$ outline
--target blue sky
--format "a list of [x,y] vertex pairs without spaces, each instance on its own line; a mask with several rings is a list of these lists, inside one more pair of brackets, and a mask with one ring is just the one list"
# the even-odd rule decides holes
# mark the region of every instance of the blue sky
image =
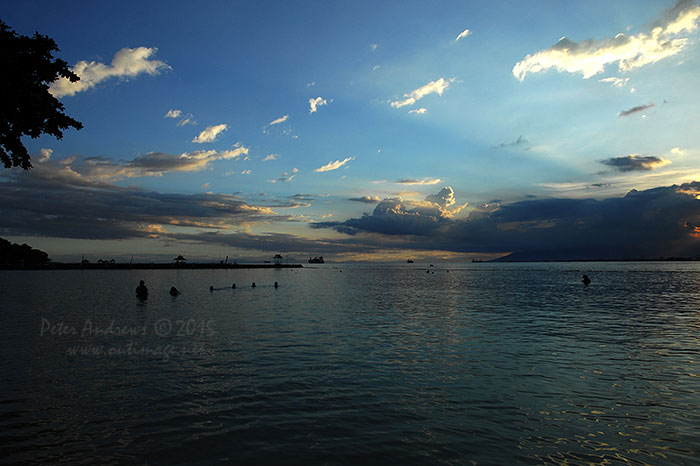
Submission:
[[[453,259],[546,251],[596,258],[610,253],[582,243],[552,247],[558,234],[570,237],[571,224],[585,225],[586,235],[610,237],[602,212],[632,190],[666,196],[674,202],[696,201],[693,181],[700,180],[698,107],[700,5],[684,0],[677,3],[661,1],[517,2],[171,2],[164,4],[144,2],[7,2],[0,17],[20,34],[39,32],[55,38],[63,57],[82,78],[78,85],[55,84],[51,90],[86,128],[67,132],[61,142],[48,137],[24,141],[35,161],[30,173],[0,172],[0,209],[5,219],[1,235],[45,249],[53,257],[169,257],[174,252],[201,258],[224,256],[258,259],[279,251],[298,258],[324,252],[337,260],[393,260],[408,256]],[[653,246],[641,237],[629,255],[696,254],[697,206],[692,202],[679,211]],[[582,203],[594,210],[568,215],[577,208],[544,215],[553,200]],[[12,200],[18,190],[38,196],[33,208],[19,207]],[[478,241],[472,227],[479,221],[496,230]],[[652,200],[635,207],[634,218],[648,218]],[[506,230],[514,236],[489,242]],[[517,221],[503,217],[518,210]]]

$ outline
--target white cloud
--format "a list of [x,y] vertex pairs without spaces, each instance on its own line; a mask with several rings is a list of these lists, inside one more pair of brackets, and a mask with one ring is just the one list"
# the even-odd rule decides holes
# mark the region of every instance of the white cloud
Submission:
[[48,148],[42,148],[40,151],[40,155],[37,161],[39,163],[43,163],[49,160],[50,159],[53,152],[53,150]]
[[456,202],[453,187],[447,186],[440,190],[437,194],[430,194],[425,197],[425,202],[438,205],[441,210],[443,215],[450,217],[460,212],[467,207],[468,203],[463,203],[465,204],[455,206]]
[[289,115],[285,114],[287,115],[285,115],[274,120],[269,123],[268,122],[268,126],[276,125],[284,122],[288,120]]
[[319,172],[323,172],[335,170],[341,167],[350,161],[354,159],[354,157],[348,157],[341,161],[342,160],[337,160],[334,162],[329,162],[328,164],[324,165],[321,167],[314,170],[314,171]]
[[681,0],[676,7],[665,15],[668,19],[661,21],[648,33],[641,33],[629,36],[623,33],[618,34],[613,38],[601,40],[589,40],[574,42],[564,37],[552,47],[527,56],[513,67],[513,75],[521,81],[530,73],[538,73],[554,67],[558,72],[580,73],[586,79],[603,72],[607,64],[617,63],[620,72],[626,72],[677,54],[687,45],[689,39],[673,37],[685,32],[694,32],[697,28],[697,23],[700,18],[700,6],[692,5],[683,9],[677,8],[689,3]]
[[206,189],[210,188],[210,182],[209,184],[208,182],[203,184],[199,187],[202,189]]
[[[294,174],[289,174],[288,172],[284,172],[279,178],[276,179],[266,180],[270,183],[285,182],[293,180],[295,176]],[[297,169],[294,169],[294,173],[298,171]]]
[[435,81],[432,81],[414,90],[410,93],[404,95],[405,99],[391,102],[391,106],[395,108],[399,108],[412,105],[427,95],[435,93],[441,95],[449,87],[450,83],[454,82],[455,77],[448,80],[441,78]]
[[214,142],[220,133],[227,130],[228,126],[225,124],[220,124],[218,125],[210,126],[205,129],[196,137],[191,142],[198,143],[205,143]]
[[143,73],[154,75],[171,68],[165,62],[151,59],[156,52],[157,48],[139,47],[135,49],[125,48],[118,51],[114,56],[110,65],[92,61],[78,61],[71,70],[82,79],[74,83],[66,78],[60,78],[52,83],[49,90],[55,97],[71,96],[79,92],[85,91],[110,78],[125,78],[134,77]]
[[419,108],[417,109],[408,110],[410,111],[407,113],[412,114],[410,113],[422,115],[427,113],[427,109],[425,108]]
[[237,143],[233,150],[228,150],[219,152],[218,155],[219,158],[228,160],[237,158],[243,155],[247,155],[249,152],[249,148],[241,146]]
[[197,122],[193,120],[193,116],[192,114],[188,114],[188,115],[177,123],[177,126],[181,127],[186,125],[189,124],[195,125],[198,123]]
[[455,41],[459,41],[459,40],[468,36],[472,34],[472,32],[468,29],[466,29],[460,33],[456,38]]
[[682,149],[678,147],[675,147],[671,149],[670,153],[677,156],[684,156],[686,155],[688,151],[684,149]]
[[454,205],[456,202],[453,189],[449,186],[442,189],[439,193],[435,194],[429,194],[425,199],[426,201],[431,202],[438,204],[443,207],[448,207]]
[[276,160],[278,156],[277,155],[277,154],[272,153],[268,155],[263,159],[263,161],[267,161]]
[[309,99],[310,109],[309,113],[311,114],[317,111],[317,107],[324,106],[322,105],[327,105],[327,101],[319,96],[319,97],[315,98],[311,98]]
[[436,178],[425,178],[420,180],[411,178],[404,178],[394,181],[399,184],[412,185],[432,185],[440,183],[442,179]]
[[625,78],[613,77],[607,77],[609,78],[600,79],[599,82],[605,83],[609,83],[614,87],[625,87],[628,83],[630,79],[629,77]]
[[164,116],[164,118],[177,119],[181,120],[176,123],[178,127],[184,126],[188,124],[196,124],[196,121],[193,120],[193,115],[189,114],[185,115],[181,110],[177,109],[170,109]]

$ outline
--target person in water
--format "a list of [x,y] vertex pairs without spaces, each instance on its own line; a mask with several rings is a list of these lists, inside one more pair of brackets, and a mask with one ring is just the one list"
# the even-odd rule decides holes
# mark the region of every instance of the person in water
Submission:
[[278,288],[279,286],[278,282],[274,282],[274,288]]
[[257,287],[256,286],[255,282],[253,282],[252,285],[253,288]]
[[233,283],[231,288],[234,289],[236,288],[236,284],[234,283]]
[[137,297],[142,300],[147,299],[148,295],[148,289],[145,285],[145,281],[141,280],[138,287],[136,288],[135,292]]
[[177,288],[173,286],[170,290],[170,295],[174,297],[179,295],[181,294]]
[[214,287],[212,286],[210,286],[209,289],[210,292],[213,292],[214,291]]
[[582,283],[585,285],[589,285],[591,282],[590,278],[586,275],[584,274],[582,278]]

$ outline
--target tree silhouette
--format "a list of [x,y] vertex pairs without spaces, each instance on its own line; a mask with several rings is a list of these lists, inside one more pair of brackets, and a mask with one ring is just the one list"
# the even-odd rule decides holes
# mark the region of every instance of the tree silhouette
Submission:
[[65,61],[54,58],[52,53],[59,50],[54,40],[47,36],[36,33],[31,37],[19,35],[0,19],[0,63],[3,69],[0,73],[0,159],[6,168],[20,167],[26,170],[32,167],[29,154],[20,139],[25,134],[35,139],[45,132],[61,140],[65,129],[72,127],[78,130],[83,127],[82,123],[63,113],[64,107],[49,91],[49,85],[59,77],[64,77],[75,83],[80,78],[69,69]]
[[41,265],[49,262],[48,254],[46,252],[33,248],[26,244],[19,245],[6,240],[0,237],[0,265]]

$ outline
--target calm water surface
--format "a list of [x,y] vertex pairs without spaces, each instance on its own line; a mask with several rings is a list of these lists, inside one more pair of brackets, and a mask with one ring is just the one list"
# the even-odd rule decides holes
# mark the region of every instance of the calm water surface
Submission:
[[[481,264],[324,265],[295,270],[248,270],[74,271],[0,272],[0,462],[7,464],[402,464],[697,464],[700,450],[700,263],[599,263]],[[139,279],[145,280],[152,294],[144,304],[133,297]],[[172,285],[183,293],[175,299],[167,294]],[[586,288],[580,281],[583,272],[594,281]]]

